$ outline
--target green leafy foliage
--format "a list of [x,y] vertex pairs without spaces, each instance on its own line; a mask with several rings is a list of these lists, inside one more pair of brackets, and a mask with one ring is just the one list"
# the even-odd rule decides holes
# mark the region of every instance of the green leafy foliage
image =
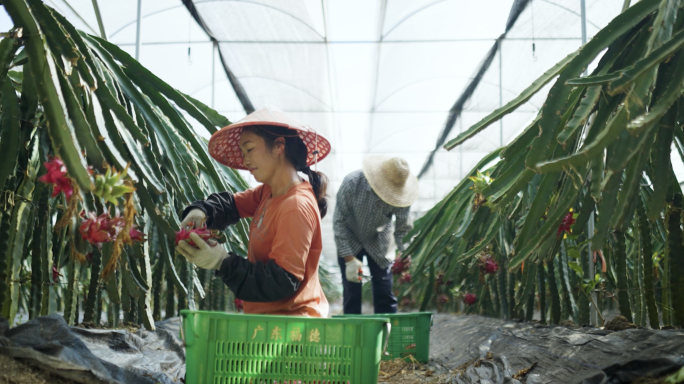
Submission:
[[[487,156],[441,202],[419,219],[405,241],[412,241],[406,253],[412,257],[412,282],[403,286],[399,294],[408,293],[425,307],[490,314],[489,299],[509,307],[513,317],[531,316],[533,310],[553,310],[552,316],[541,315],[555,322],[571,317],[580,324],[588,321],[589,308],[594,307],[600,316],[605,309],[615,308],[631,320],[633,312],[638,323],[659,327],[657,299],[664,325],[684,326],[684,254],[682,246],[681,190],[670,161],[673,142],[684,161],[684,13],[679,0],[643,0],[626,9],[582,47],[557,64],[504,107],[498,109],[445,145],[448,150],[456,147],[522,104],[549,82],[556,79],[538,116],[510,145]],[[434,273],[454,282],[449,292],[486,292],[475,308],[455,302],[444,308],[427,292],[415,297],[430,279],[432,267]],[[477,270],[477,259],[484,248],[490,249],[499,263],[508,267],[509,291],[482,290],[490,281]],[[598,66],[588,77],[579,77],[589,63],[598,60]],[[592,263],[596,273],[589,274]],[[509,316],[503,310],[497,316]],[[570,221],[568,211],[574,212]]]
[[[230,123],[225,117],[198,101],[169,86],[112,43],[76,30],[63,16],[38,0],[9,0],[2,3],[16,26],[0,43],[0,102],[3,114],[0,129],[0,151],[4,154],[0,170],[1,202],[0,233],[0,299],[4,316],[12,323],[18,311],[34,317],[62,311],[70,325],[80,321],[79,308],[85,308],[84,321],[98,322],[105,310],[112,326],[119,325],[119,310],[124,309],[124,322],[135,322],[153,330],[155,321],[162,317],[162,302],[174,302],[166,316],[174,316],[179,309],[190,308],[205,298],[207,292],[192,265],[176,254],[171,242],[179,226],[178,214],[187,204],[215,192],[244,190],[247,186],[237,173],[220,165],[209,156],[207,146],[184,117],[185,112],[212,133]],[[242,222],[221,234],[222,246],[246,256],[247,224]],[[121,232],[114,236],[82,226],[88,219],[111,220]],[[205,309],[227,310],[231,301],[213,298]],[[227,296],[227,290],[214,283],[215,295]],[[18,29],[23,29],[23,38],[14,37]],[[137,233],[137,240],[128,239]]]

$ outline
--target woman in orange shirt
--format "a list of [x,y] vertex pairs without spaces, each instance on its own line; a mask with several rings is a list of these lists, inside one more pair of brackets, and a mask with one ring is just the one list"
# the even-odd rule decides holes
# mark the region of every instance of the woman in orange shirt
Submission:
[[[179,243],[177,250],[189,261],[204,269],[217,269],[216,273],[238,298],[244,300],[244,312],[254,314],[276,314],[327,317],[329,304],[322,291],[318,277],[318,265],[322,249],[321,222],[327,211],[326,191],[328,179],[321,173],[313,170],[309,167],[330,153],[330,143],[313,130],[300,124],[275,108],[267,107],[254,113],[214,134],[209,143],[209,153],[218,161],[232,168],[249,170],[261,186],[238,193],[224,192],[210,195],[206,200],[194,202],[183,210],[181,225],[222,230],[235,223],[241,218],[252,217],[247,260],[213,243],[208,244],[193,232],[191,239],[198,248],[194,248],[186,242]],[[298,171],[308,175],[308,182],[299,177]]]

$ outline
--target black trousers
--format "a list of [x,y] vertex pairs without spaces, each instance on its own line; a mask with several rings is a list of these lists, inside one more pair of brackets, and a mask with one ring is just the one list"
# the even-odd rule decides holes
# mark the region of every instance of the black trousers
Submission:
[[[391,266],[383,269],[370,257],[367,254],[365,250],[361,250],[355,257],[362,261],[365,255],[370,269],[373,297],[374,313],[397,313],[397,300],[392,291],[392,286],[393,282],[392,275],[390,270]],[[342,274],[343,292],[343,306],[345,314],[361,314],[362,292],[362,283],[355,283],[351,282],[346,279],[346,267],[344,258],[338,258],[338,262],[340,266]]]

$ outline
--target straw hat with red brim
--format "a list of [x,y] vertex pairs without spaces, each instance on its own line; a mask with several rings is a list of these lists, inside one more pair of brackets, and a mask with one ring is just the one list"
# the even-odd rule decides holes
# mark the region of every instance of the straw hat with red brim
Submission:
[[243,157],[239,147],[240,136],[243,128],[256,125],[283,127],[295,130],[307,148],[307,166],[310,166],[324,159],[331,151],[330,143],[313,129],[297,121],[273,106],[267,106],[252,113],[235,123],[225,127],[213,134],[209,142],[209,152],[212,157],[222,164],[235,169],[247,169],[243,164]]

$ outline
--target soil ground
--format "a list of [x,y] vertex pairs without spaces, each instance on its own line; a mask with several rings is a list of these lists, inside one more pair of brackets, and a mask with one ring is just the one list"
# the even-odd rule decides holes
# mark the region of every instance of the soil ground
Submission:
[[380,371],[378,379],[378,384],[398,384],[451,383],[451,379],[455,374],[455,372],[451,372],[447,369],[439,368],[437,369],[433,366],[425,364],[422,365],[415,362],[411,363],[400,359],[390,361],[385,361],[381,362]]
[[[378,383],[398,384],[438,383],[444,382],[445,374],[436,374],[432,369],[425,365],[407,363],[401,359],[394,361],[384,361],[381,365]],[[76,382],[58,377],[40,369],[7,356],[0,355],[0,384],[76,384]]]
[[[421,364],[415,361],[409,362],[399,359],[391,361],[385,361],[381,363],[378,383],[387,384],[396,384],[451,383],[453,378],[471,366],[479,367],[480,362],[485,361],[478,359],[466,361],[459,365],[450,364],[446,359],[430,359],[430,364]],[[31,384],[35,383],[46,384],[74,384],[77,382],[66,380],[51,374],[39,368],[0,354],[0,384]],[[605,328],[616,327],[615,331],[635,332],[634,325],[628,323],[617,315]],[[524,383],[529,371],[535,367],[536,363],[517,372],[516,377]],[[649,378],[635,381],[631,384],[646,384],[663,383],[662,379],[656,379]],[[445,342],[449,343],[451,339],[443,337],[446,335],[437,333],[432,335],[431,339],[435,340],[439,339]],[[523,327],[522,333],[525,329],[529,336],[545,329],[544,327],[527,329]],[[513,368],[517,369],[525,365],[514,361]],[[437,331],[439,322],[435,321],[431,334]],[[444,320],[450,319],[449,315],[438,315]],[[485,360],[493,360],[493,354],[489,353]],[[453,347],[450,354],[447,350],[443,352],[450,357],[454,351]],[[93,327],[89,324],[82,324],[87,328]],[[510,326],[520,327],[512,322]],[[442,327],[448,333],[453,331]],[[473,317],[472,319],[483,321],[479,318]],[[479,324],[483,326],[487,324]],[[574,328],[578,328],[572,324]]]
[[[397,359],[392,361],[381,361],[378,383],[389,384],[421,384],[425,383],[442,384],[452,384],[453,378],[461,374],[472,366],[479,367],[481,362],[494,359],[490,352],[485,359],[474,359],[465,362],[454,369],[450,369],[444,366],[440,366],[431,364],[421,364],[415,361],[411,362],[407,362],[401,359]],[[514,378],[520,380],[525,384],[526,375],[533,367],[517,373]],[[653,384],[650,382],[642,384]]]
[[38,368],[6,356],[0,354],[0,384],[75,384],[76,382],[70,380],[66,380],[51,374]]

